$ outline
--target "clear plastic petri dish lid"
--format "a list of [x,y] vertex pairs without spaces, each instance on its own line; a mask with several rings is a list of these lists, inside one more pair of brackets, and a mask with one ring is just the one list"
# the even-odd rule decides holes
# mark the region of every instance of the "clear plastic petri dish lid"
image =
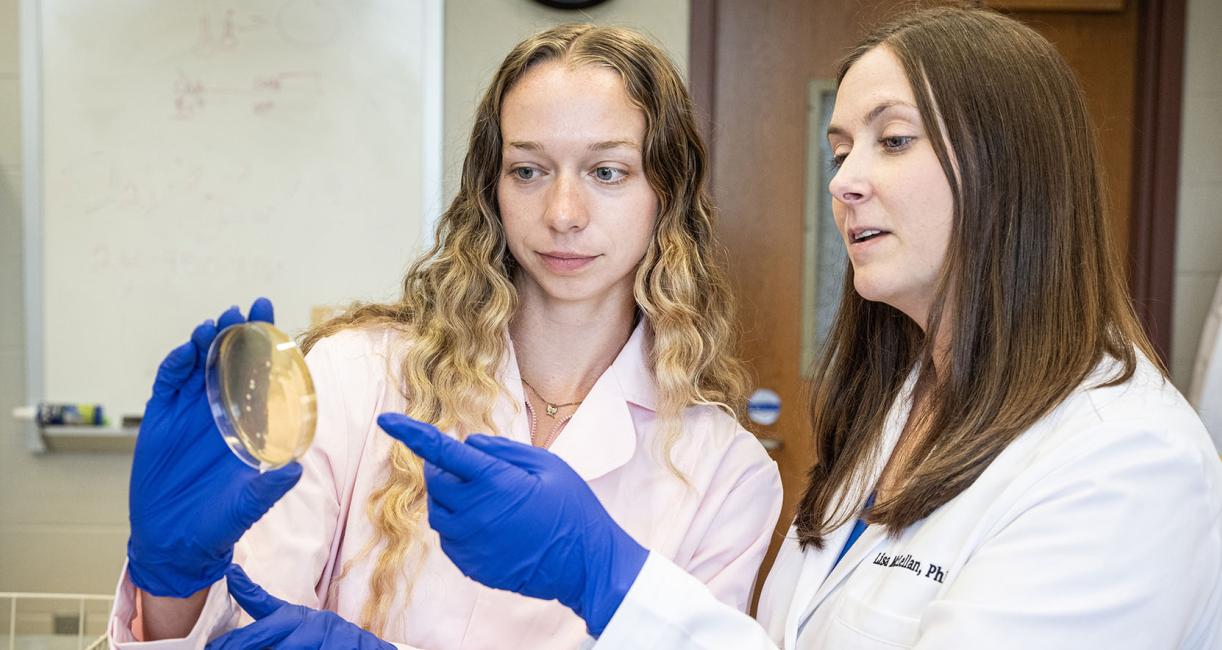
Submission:
[[300,349],[290,337],[270,324],[258,320],[228,327],[218,334],[209,350],[206,366],[206,391],[214,420],[228,446],[239,459],[262,472],[284,466],[302,456],[313,441],[317,416],[317,405],[314,384]]

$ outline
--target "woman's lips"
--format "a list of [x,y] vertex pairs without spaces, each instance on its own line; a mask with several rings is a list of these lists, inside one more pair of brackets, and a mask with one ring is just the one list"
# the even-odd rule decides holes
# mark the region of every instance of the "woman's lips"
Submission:
[[883,232],[866,239],[851,241],[848,248],[852,252],[863,251],[875,247],[879,242],[887,239],[891,234],[887,232]]
[[583,256],[574,254],[560,253],[537,253],[539,257],[548,268],[554,272],[561,273],[571,273],[580,270],[594,261],[598,256]]

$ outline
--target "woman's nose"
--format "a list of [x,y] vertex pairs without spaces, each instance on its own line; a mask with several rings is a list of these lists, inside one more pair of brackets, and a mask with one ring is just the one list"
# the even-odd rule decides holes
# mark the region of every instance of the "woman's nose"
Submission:
[[560,173],[550,189],[545,217],[549,226],[556,231],[563,232],[579,230],[585,227],[588,221],[588,215],[579,179],[575,178],[571,174]]
[[866,166],[860,156],[856,158],[850,153],[842,162],[829,183],[829,191],[834,198],[843,203],[852,205],[865,201],[870,195],[870,187]]

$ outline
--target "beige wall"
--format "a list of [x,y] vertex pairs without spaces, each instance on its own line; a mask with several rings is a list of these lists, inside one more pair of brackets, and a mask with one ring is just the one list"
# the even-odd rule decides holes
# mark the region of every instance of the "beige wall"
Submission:
[[1188,0],[1188,5],[1182,126],[1178,231],[1177,236],[1176,281],[1172,351],[1172,371],[1176,385],[1185,393],[1189,391],[1194,357],[1198,347],[1200,333],[1222,270],[1222,66],[1218,66],[1218,56],[1222,49],[1222,3],[1217,0]]
[[[22,289],[21,164],[18,42],[19,0],[0,0],[0,591],[110,592],[122,562],[127,533],[126,502],[130,457],[122,453],[61,453],[36,456],[28,453],[9,412],[25,399]],[[579,20],[635,26],[651,34],[674,55],[681,68],[686,70],[688,0],[614,0],[606,6],[585,12],[565,12],[548,9],[528,0],[448,0],[446,5],[445,154],[447,198],[456,185],[474,104],[497,64],[513,44],[531,32],[557,22]]]

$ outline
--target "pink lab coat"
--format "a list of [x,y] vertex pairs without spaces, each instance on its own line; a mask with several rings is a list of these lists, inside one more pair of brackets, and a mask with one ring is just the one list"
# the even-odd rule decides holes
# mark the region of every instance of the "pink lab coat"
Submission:
[[[638,326],[610,368],[604,372],[551,448],[588,482],[610,514],[637,540],[705,583],[719,600],[744,611],[781,508],[781,486],[777,469],[756,438],[728,415],[714,407],[691,407],[682,414],[683,434],[671,456],[689,481],[686,485],[659,461],[655,384],[647,364],[647,334],[643,324]],[[404,412],[407,406],[399,388],[402,336],[388,329],[347,330],[318,342],[307,358],[320,400],[316,440],[302,460],[304,478],[238,543],[234,558],[272,595],[314,608],[331,609],[354,623],[361,617],[378,551],[358,559],[373,531],[366,512],[370,493],[384,483],[392,439],[376,426],[375,416],[386,411]],[[533,648],[541,650],[579,647],[588,640],[583,621],[562,605],[486,588],[464,577],[440,550],[435,532],[425,529],[426,552],[412,592],[395,597],[382,638],[401,647],[434,650]],[[250,621],[229,597],[223,580],[212,587],[198,623],[186,639],[140,644],[131,630],[137,592],[123,572],[109,626],[110,641],[118,648],[201,648],[209,640]],[[517,363],[511,345],[498,378],[505,391],[494,407],[493,420],[504,435],[528,444],[529,428]],[[356,558],[346,577],[337,579],[344,565]]]

